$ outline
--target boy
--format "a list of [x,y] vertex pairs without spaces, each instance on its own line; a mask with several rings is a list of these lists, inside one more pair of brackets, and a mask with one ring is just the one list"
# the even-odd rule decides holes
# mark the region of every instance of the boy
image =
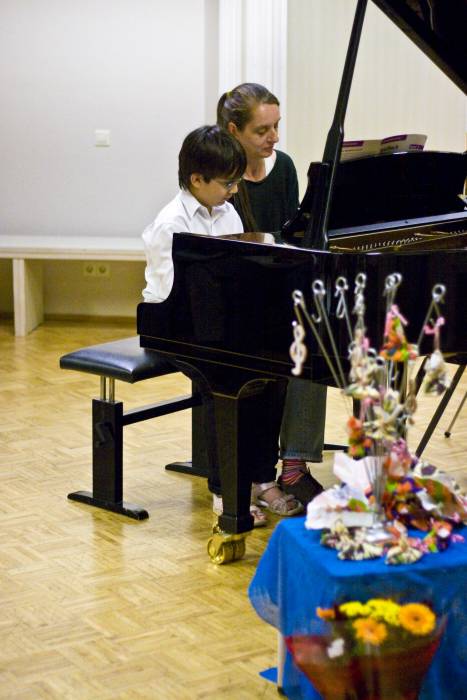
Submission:
[[172,240],[174,231],[213,235],[219,235],[244,232],[242,222],[234,208],[228,201],[238,190],[238,186],[246,166],[246,159],[243,149],[239,142],[218,126],[203,126],[191,132],[185,139],[179,154],[179,179],[180,191],[172,201],[163,208],[153,223],[148,226],[143,233],[147,263],[145,274],[147,284],[142,294],[146,302],[161,302],[167,298],[173,285]]

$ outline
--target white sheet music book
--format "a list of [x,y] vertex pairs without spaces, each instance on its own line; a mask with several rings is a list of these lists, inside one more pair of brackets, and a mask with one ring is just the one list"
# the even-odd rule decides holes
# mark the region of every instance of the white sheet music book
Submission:
[[417,134],[400,134],[379,139],[372,139],[345,141],[343,143],[341,155],[341,161],[350,160],[370,156],[375,156],[390,153],[417,151],[422,151],[427,139],[427,135]]

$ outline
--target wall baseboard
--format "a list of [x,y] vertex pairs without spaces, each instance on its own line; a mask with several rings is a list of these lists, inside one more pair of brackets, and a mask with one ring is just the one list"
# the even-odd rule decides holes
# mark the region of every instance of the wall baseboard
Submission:
[[132,327],[136,331],[136,313],[134,317],[124,316],[105,316],[93,315],[71,314],[44,314],[44,320],[47,321],[59,322],[94,323],[98,323],[104,325],[119,324]]

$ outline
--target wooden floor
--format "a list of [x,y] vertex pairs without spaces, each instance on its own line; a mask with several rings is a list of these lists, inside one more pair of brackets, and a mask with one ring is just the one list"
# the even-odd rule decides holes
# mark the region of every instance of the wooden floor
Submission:
[[[97,700],[170,700],[228,698],[246,700],[277,698],[276,688],[257,674],[275,663],[276,632],[261,621],[248,603],[247,588],[274,525],[254,532],[248,539],[245,559],[225,567],[215,567],[206,556],[206,544],[212,523],[211,504],[205,480],[164,471],[166,462],[190,458],[190,415],[185,412],[125,428],[125,499],[147,508],[151,518],[138,522],[66,500],[70,491],[90,488],[91,437],[90,398],[99,394],[99,378],[59,369],[60,355],[86,345],[134,335],[134,327],[47,323],[25,338],[14,338],[12,326],[2,322],[0,329],[0,533],[0,698],[20,700],[58,699]],[[453,472],[465,488],[467,440],[465,409],[460,416],[450,441],[442,435],[467,386],[464,378],[424,455],[434,463]],[[117,396],[130,408],[189,391],[188,382],[179,374],[131,386],[117,382]],[[344,440],[341,398],[330,391],[326,440]],[[424,396],[413,433],[413,448],[436,402]],[[314,472],[327,486],[333,483],[330,453]]]

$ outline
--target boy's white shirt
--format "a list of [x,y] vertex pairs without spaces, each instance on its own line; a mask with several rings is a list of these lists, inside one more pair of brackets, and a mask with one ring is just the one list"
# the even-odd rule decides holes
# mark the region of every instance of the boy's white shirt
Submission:
[[142,235],[145,249],[147,263],[145,272],[146,286],[143,292],[145,302],[162,302],[167,298],[172,288],[174,279],[174,272],[172,258],[172,241],[174,232],[187,232],[197,234],[205,234],[214,236],[243,233],[242,221],[233,206],[227,202],[219,206],[213,207],[211,214],[189,191],[181,189],[174,199],[162,209],[152,224],[146,227]]

